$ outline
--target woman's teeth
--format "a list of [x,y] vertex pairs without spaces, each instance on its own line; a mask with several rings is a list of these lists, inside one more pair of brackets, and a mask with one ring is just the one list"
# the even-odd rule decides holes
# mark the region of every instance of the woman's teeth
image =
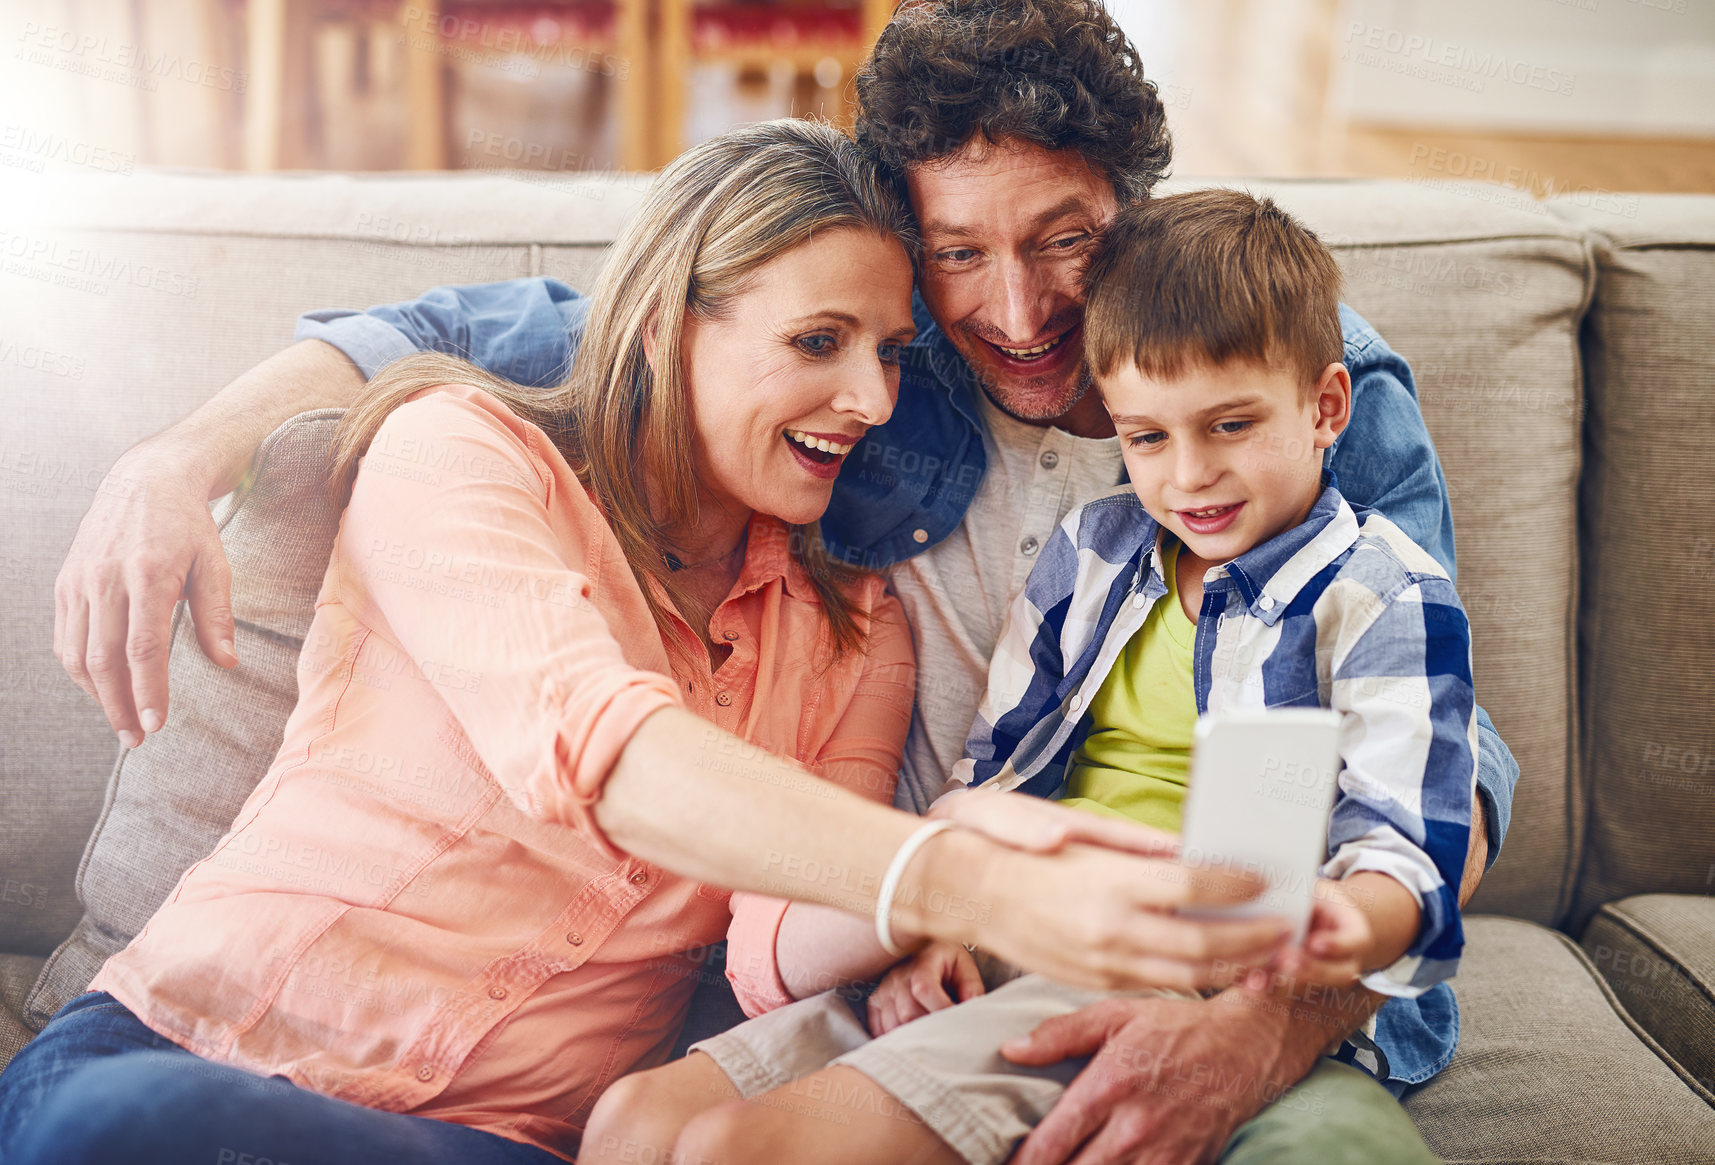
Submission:
[[853,444],[841,444],[794,430],[785,430],[786,435],[791,439],[812,449],[838,456],[846,454],[853,448]]
[[993,345],[998,349],[1009,356],[1016,359],[1029,359],[1044,353],[1056,346],[1065,337],[1062,335],[1038,346],[1020,349],[997,344]]

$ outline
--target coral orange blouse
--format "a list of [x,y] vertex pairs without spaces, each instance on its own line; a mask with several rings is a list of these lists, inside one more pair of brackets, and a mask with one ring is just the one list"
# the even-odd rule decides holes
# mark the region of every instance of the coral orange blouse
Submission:
[[[786,999],[773,956],[783,901],[699,885],[619,852],[596,830],[591,809],[636,725],[670,703],[886,804],[911,715],[915,665],[900,604],[872,577],[855,584],[854,597],[871,630],[869,649],[831,663],[818,597],[788,552],[788,530],[775,518],[753,517],[740,580],[711,618],[710,635],[733,649],[717,671],[668,651],[608,524],[548,437],[479,387],[448,385],[419,394],[386,418],[355,480],[298,668],[299,697],[277,758],[212,854],[191,867],[143,932],[99,972],[90,989],[109,991],[151,1028],[195,1053],[372,1107],[470,1124],[571,1158],[592,1103],[616,1075],[663,1061],[676,1037],[700,968],[694,950],[727,936],[740,995],[752,1011]],[[683,780],[724,759],[715,748],[687,761]]]

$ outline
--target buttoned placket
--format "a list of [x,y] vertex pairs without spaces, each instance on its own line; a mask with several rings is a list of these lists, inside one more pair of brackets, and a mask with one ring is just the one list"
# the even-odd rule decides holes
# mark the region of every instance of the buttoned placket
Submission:
[[631,912],[653,892],[661,880],[661,872],[640,859],[626,858],[604,876],[591,880],[533,941],[504,959],[494,962],[468,989],[443,1005],[399,1062],[418,1082],[410,1088],[412,1106],[420,1105],[441,1092],[455,1077],[458,1065],[475,1045],[518,1007],[552,975],[574,970],[588,961]]
[[1058,522],[1060,504],[1066,493],[1072,468],[1072,458],[1055,447],[1060,444],[1058,431],[1045,427],[1032,463],[1030,482],[1018,528],[1018,540],[1014,548],[1013,568],[1009,593],[1015,594],[1021,590],[1043,547],[1053,535]]

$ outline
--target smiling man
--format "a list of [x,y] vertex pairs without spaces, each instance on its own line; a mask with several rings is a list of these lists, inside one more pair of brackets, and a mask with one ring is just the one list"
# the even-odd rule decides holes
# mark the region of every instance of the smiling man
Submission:
[[[1147,197],[1171,159],[1163,106],[1126,36],[1094,0],[934,0],[902,7],[859,76],[857,137],[899,181],[922,230],[915,339],[906,349],[895,413],[844,454],[816,449],[843,464],[822,529],[832,551],[855,564],[887,570],[912,622],[919,663],[918,693],[899,786],[899,805],[923,811],[962,752],[1006,612],[1042,548],[1068,511],[1123,480],[1120,445],[1084,371],[1080,269],[1103,228],[1122,204]],[[303,409],[348,406],[380,365],[421,348],[456,353],[521,384],[551,383],[569,365],[588,302],[555,279],[433,289],[413,302],[358,311],[314,311],[300,320],[297,344],[238,379],[185,421],[128,452],[112,472],[148,488],[97,492],[57,583],[56,651],[130,745],[167,716],[166,648],[173,601],[185,593],[202,650],[223,666],[234,662],[227,567],[206,503],[237,483],[261,439]],[[1337,1045],[1396,1095],[1442,1066],[1424,1060],[1424,1043],[1369,994],[1307,1003],[1284,988],[1271,1000],[1232,990],[1205,1000],[1110,1000],[1040,1028],[1016,1057],[1045,1065],[1071,1057],[1094,1057],[1017,1155],[1020,1165],[1228,1159],[1289,1159],[1269,1135],[1265,1109]],[[1445,481],[1418,407],[1409,368],[1359,316],[1341,307],[1345,362],[1352,376],[1352,421],[1326,459],[1347,498],[1380,511],[1454,573],[1453,538]],[[1468,896],[1503,837],[1518,768],[1483,714],[1476,825],[1462,898]],[[1321,1160],[1327,1146],[1302,1145],[1302,1160]]]

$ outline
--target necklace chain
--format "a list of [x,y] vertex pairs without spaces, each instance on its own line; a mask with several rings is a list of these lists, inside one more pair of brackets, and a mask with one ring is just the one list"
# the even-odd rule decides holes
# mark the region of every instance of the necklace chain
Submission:
[[698,568],[730,560],[745,549],[747,540],[741,539],[731,550],[719,556],[694,563],[685,563],[674,553],[670,551],[664,552],[663,557],[670,571],[675,573],[684,570]]

